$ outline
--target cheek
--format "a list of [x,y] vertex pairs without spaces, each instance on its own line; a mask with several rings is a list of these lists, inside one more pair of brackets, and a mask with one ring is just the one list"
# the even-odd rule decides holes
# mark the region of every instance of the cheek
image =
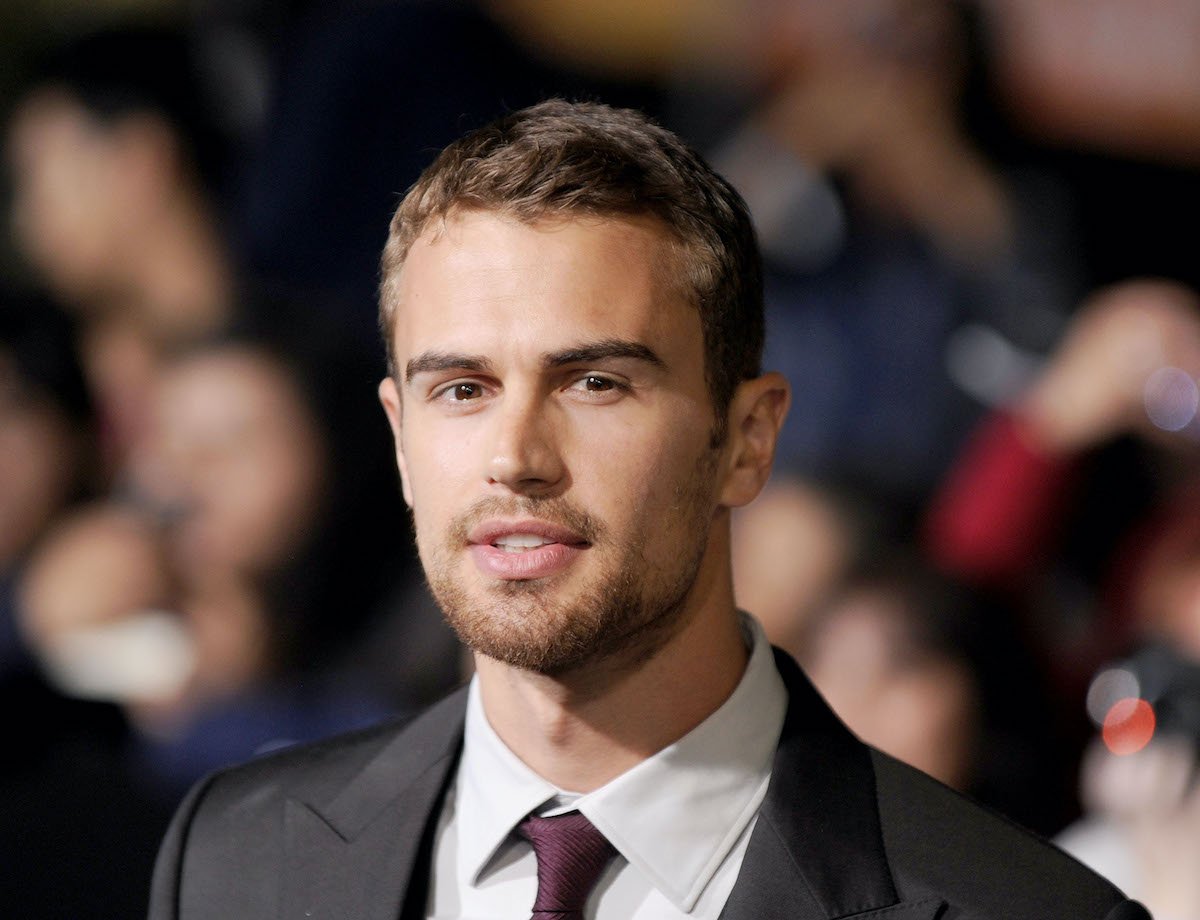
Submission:
[[485,419],[471,416],[456,418],[438,417],[435,411],[419,407],[406,412],[401,430],[400,445],[410,476],[419,481],[444,480],[467,481],[481,472],[486,423]]
[[430,547],[444,538],[449,522],[480,495],[477,478],[470,474],[471,466],[463,440],[430,431],[405,427],[401,451],[404,480],[419,551],[424,560]]
[[668,440],[648,443],[644,437],[630,438],[611,437],[603,439],[586,451],[577,452],[571,467],[573,486],[569,496],[590,513],[597,515],[612,529],[641,543],[649,554],[656,545],[675,553],[677,540],[660,538],[665,534],[676,535],[694,521],[699,457],[694,452],[674,450]]
[[467,456],[468,444],[446,433],[420,429],[410,425],[405,427],[398,457],[410,497],[414,518],[419,522],[422,516],[439,503],[445,494],[462,493],[471,478],[468,472],[471,466]]
[[[604,483],[615,485],[619,483],[631,490],[639,489],[642,482],[657,474],[663,464],[655,445],[646,445],[631,426],[609,419],[596,420],[586,415],[571,418],[570,425],[564,427],[559,447],[574,486],[587,490]],[[634,491],[628,495],[633,500]]]

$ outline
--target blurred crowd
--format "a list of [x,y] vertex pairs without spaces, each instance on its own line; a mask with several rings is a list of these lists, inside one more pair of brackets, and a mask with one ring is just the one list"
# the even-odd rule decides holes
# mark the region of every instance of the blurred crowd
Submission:
[[8,234],[0,247],[0,696],[13,728],[0,761],[0,890],[14,917],[140,917],[155,847],[182,792],[207,771],[267,750],[414,711],[465,679],[466,659],[425,593],[374,387],[385,370],[374,321],[378,257],[395,202],[437,150],[466,129],[553,94],[643,108],[693,143],[743,192],[755,216],[766,261],[769,366],[788,375],[795,395],[770,490],[735,518],[736,594],[862,737],[1070,848],[1165,920],[1200,920],[1200,294],[1194,218],[1200,211],[1200,0],[699,0],[454,0],[129,2],[29,3],[0,13],[0,115]]

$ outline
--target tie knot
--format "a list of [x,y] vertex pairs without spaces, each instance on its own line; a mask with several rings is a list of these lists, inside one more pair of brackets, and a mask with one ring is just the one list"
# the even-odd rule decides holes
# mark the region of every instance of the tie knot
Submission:
[[528,817],[518,827],[518,832],[532,844],[537,862],[538,888],[533,917],[539,920],[579,918],[590,892],[616,851],[599,830],[580,812],[575,811],[553,817]]

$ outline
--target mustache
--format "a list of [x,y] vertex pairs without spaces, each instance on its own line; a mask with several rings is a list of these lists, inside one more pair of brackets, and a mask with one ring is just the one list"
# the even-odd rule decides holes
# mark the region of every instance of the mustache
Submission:
[[451,541],[458,545],[466,545],[469,541],[469,533],[482,521],[493,518],[533,517],[570,530],[589,544],[597,543],[605,535],[606,529],[597,518],[560,497],[538,498],[521,497],[513,498],[503,498],[494,496],[481,499],[452,521],[449,530]]

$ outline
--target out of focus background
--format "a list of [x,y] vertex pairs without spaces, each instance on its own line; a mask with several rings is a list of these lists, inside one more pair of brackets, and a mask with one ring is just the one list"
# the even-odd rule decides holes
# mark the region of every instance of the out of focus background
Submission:
[[385,371],[374,328],[376,265],[392,208],[436,150],[471,127],[553,94],[641,107],[692,142],[744,193],[756,218],[767,264],[769,364],[790,376],[795,397],[770,490],[735,519],[736,592],[861,736],[1068,847],[1167,920],[1200,917],[1200,383],[1200,0],[391,0],[22,0],[0,6],[0,206],[7,220],[0,245],[0,698],[9,728],[0,758],[0,899],[11,917],[141,917],[156,845],[184,789],[207,771],[278,747],[417,710],[463,680],[465,658],[424,592],[373,386]]

